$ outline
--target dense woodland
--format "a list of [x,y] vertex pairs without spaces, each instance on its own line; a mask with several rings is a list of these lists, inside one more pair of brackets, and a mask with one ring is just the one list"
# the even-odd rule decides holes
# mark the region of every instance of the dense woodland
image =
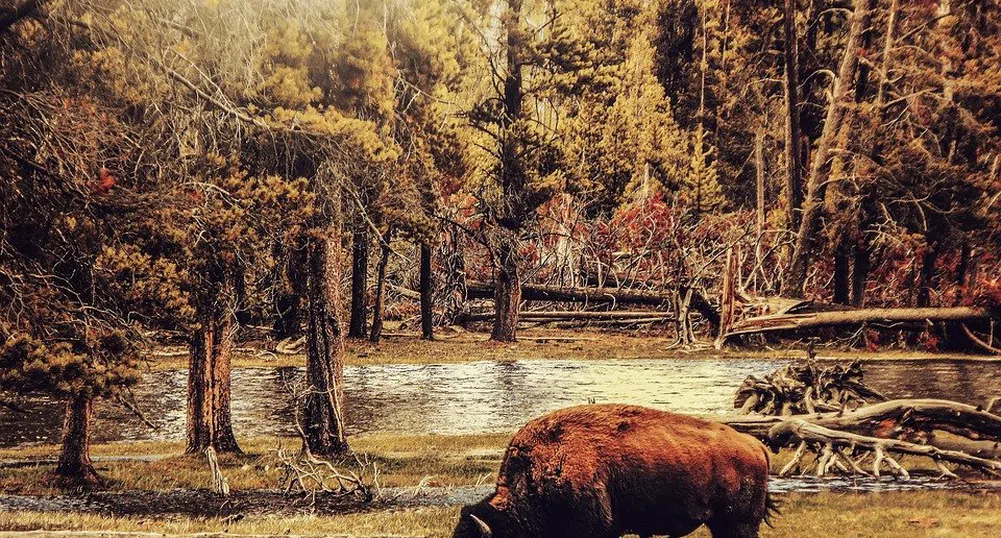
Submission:
[[[128,399],[128,388],[138,381],[143,351],[168,334],[190,346],[187,450],[239,451],[229,416],[230,353],[234,340],[262,333],[273,341],[304,336],[308,389],[302,397],[304,436],[313,454],[336,454],[347,449],[341,417],[343,336],[379,340],[385,318],[408,319],[429,340],[437,328],[470,315],[471,289],[491,298],[492,339],[514,341],[527,285],[543,290],[611,289],[658,296],[683,344],[716,337],[724,296],[738,294],[746,303],[777,296],[859,307],[997,307],[1001,294],[1001,3],[993,0],[1,0],[0,15],[0,378],[4,404],[16,412],[18,395],[41,392],[67,400],[66,439],[58,472],[69,479],[91,478],[86,439],[95,398]],[[949,344],[940,332],[925,329],[905,343],[933,348]],[[884,333],[855,344],[893,344]]]

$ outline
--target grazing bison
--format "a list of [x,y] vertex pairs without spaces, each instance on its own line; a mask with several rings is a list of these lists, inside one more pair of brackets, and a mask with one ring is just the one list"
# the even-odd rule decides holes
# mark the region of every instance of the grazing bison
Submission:
[[453,538],[613,538],[628,534],[680,537],[691,533],[705,523],[715,538],[757,538],[759,526],[773,508],[767,493],[768,456],[763,444],[724,425],[690,417],[635,406],[619,405],[588,405],[561,410],[531,421],[514,436],[503,459],[495,492],[478,504],[464,507]]

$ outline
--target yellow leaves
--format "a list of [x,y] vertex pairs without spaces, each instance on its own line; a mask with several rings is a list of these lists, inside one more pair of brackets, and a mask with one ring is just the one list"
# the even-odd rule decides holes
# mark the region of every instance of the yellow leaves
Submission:
[[278,66],[270,75],[266,77],[261,86],[262,93],[269,97],[273,102],[280,103],[285,106],[304,106],[322,99],[322,90],[318,87],[310,87],[307,74],[304,70],[285,66]]
[[273,112],[273,120],[280,124],[295,126],[299,129],[336,138],[347,152],[355,154],[359,159],[377,164],[390,162],[399,156],[399,148],[394,141],[385,139],[380,132],[379,126],[371,121],[348,117],[332,107],[318,108],[308,106],[300,110],[292,110],[281,107],[276,108]]

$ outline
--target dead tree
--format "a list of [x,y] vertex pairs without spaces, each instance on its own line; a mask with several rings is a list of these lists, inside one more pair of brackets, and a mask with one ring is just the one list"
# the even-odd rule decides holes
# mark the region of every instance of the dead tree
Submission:
[[[796,29],[796,0],[784,0],[783,15],[784,41],[784,78],[783,85],[785,101],[785,159],[786,163],[785,180],[785,194],[788,208],[787,224],[788,230],[794,230],[798,224],[798,216],[801,204],[801,145],[798,90],[799,86],[798,66],[798,37]],[[763,180],[759,178],[759,191],[763,191],[760,185]],[[759,193],[759,200],[763,197]],[[760,148],[755,149],[760,153]]]
[[849,92],[859,63],[859,52],[864,31],[867,26],[872,0],[856,0],[854,12],[850,20],[849,36],[845,46],[838,74],[834,82],[821,136],[818,141],[807,182],[807,193],[790,263],[790,272],[783,284],[783,296],[798,297],[803,296],[809,260],[818,231],[825,201],[828,182],[829,160],[836,148],[838,135],[845,117]]

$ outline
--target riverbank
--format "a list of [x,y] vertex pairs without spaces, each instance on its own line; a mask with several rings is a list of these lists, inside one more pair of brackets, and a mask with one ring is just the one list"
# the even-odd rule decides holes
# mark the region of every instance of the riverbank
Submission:
[[[500,361],[560,359],[586,361],[616,359],[661,359],[665,358],[714,359],[722,358],[745,359],[801,359],[806,357],[805,349],[792,344],[779,348],[729,348],[717,350],[707,345],[692,349],[676,347],[674,339],[660,331],[642,332],[583,330],[531,329],[519,331],[519,340],[514,343],[490,342],[488,333],[466,331],[459,328],[441,329],[436,341],[421,340],[418,333],[392,331],[377,345],[365,340],[346,340],[346,365],[425,364],[448,364],[481,361]],[[875,351],[821,347],[817,349],[817,359],[822,360],[940,360],[999,361],[1001,357],[895,349]],[[267,345],[248,345],[233,352],[233,367],[301,367],[306,361],[301,354],[282,354],[266,351]],[[187,353],[183,347],[156,351],[147,358],[151,369],[187,369]]]
[[[313,510],[310,501],[300,498],[284,499],[274,491],[280,474],[275,456],[279,443],[293,452],[299,445],[295,439],[257,438],[240,440],[246,454],[220,456],[221,469],[234,493],[228,500],[207,493],[212,478],[204,458],[184,454],[181,442],[112,443],[93,446],[95,465],[107,483],[101,492],[63,492],[49,481],[58,447],[52,445],[0,450],[0,459],[6,462],[0,472],[0,504],[0,531],[107,531],[177,535],[216,533],[258,535],[323,535],[448,537],[458,513],[458,506],[488,493],[510,434],[456,435],[359,435],[350,440],[355,453],[378,468],[382,494],[373,505],[319,501]],[[763,529],[762,537],[834,536],[871,537],[961,536],[974,538],[994,536],[1001,531],[1001,491],[931,490],[942,483],[931,483],[914,490],[859,493],[842,489],[812,493],[790,492],[788,484],[773,484],[784,507],[774,529]],[[785,452],[773,458],[773,471],[788,461]],[[905,484],[886,479],[885,484],[890,489]],[[705,538],[709,533],[701,532],[694,536]],[[826,488],[831,483],[813,482]]]

